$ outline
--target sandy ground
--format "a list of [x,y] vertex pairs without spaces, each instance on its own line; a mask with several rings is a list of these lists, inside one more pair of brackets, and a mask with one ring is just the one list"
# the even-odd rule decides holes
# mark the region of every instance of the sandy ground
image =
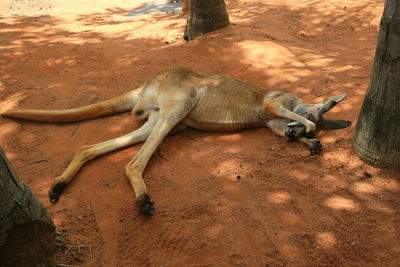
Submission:
[[94,103],[123,93],[140,85],[153,74],[172,65],[178,65],[234,77],[253,84],[296,94],[312,102],[321,101],[324,97],[344,93],[350,96],[330,113],[330,117],[351,120],[354,125],[344,130],[319,132],[319,136],[324,146],[324,154],[312,157],[303,144],[287,142],[266,129],[257,129],[228,133],[214,133],[189,130],[167,138],[147,167],[144,177],[157,208],[155,215],[149,219],[139,215],[134,205],[134,194],[124,174],[124,166],[139,149],[138,145],[104,156],[89,163],[79,172],[58,203],[52,206],[47,199],[47,191],[54,177],[61,173],[79,147],[116,137],[138,128],[143,123],[131,117],[129,113],[77,123],[47,124],[0,118],[0,141],[17,173],[30,187],[47,208],[62,235],[56,261],[63,264],[89,266],[398,266],[400,259],[400,184],[398,172],[371,167],[358,159],[351,150],[351,136],[369,80],[383,1],[369,0],[352,1],[348,0],[228,0],[227,5],[232,24],[226,28],[187,43],[181,38],[186,16],[155,14],[130,19],[128,13],[142,5],[144,1],[69,0],[0,1],[0,112],[15,108],[40,108],[45,109],[68,108]]

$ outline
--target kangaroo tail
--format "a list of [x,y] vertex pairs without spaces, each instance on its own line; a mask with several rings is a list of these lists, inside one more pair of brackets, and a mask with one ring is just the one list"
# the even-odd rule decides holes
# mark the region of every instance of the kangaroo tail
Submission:
[[77,108],[61,110],[13,110],[5,112],[0,116],[23,119],[32,121],[49,122],[70,122],[79,121],[87,119],[128,111],[132,109],[138,101],[139,93],[141,86],[139,88],[125,94],[106,101]]

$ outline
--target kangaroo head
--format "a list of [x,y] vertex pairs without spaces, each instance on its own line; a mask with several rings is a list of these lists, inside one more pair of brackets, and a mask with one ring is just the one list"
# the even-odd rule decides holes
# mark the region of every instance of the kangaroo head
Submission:
[[[294,107],[293,112],[308,119],[316,124],[317,129],[338,129],[345,128],[351,125],[351,121],[341,120],[335,120],[327,118],[324,118],[323,114],[327,112],[331,109],[337,104],[341,102],[348,94],[340,94],[342,95],[333,96],[326,99],[322,103],[314,104],[302,103]],[[296,135],[294,139],[304,136],[305,130],[305,126],[301,123],[297,121],[292,121],[287,124],[287,127],[296,129]]]

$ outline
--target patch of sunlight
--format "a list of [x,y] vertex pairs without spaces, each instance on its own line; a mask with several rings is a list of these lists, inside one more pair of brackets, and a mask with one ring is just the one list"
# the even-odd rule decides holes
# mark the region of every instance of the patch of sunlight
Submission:
[[20,93],[15,94],[10,97],[6,98],[8,99],[1,102],[0,103],[0,113],[2,113],[13,108],[18,102],[24,98],[24,93],[20,92]]
[[322,181],[321,190],[325,191],[326,192],[331,192],[336,190],[339,188],[346,188],[348,185],[349,184],[345,182],[339,178],[333,175],[327,174],[320,179]]
[[225,151],[231,153],[240,153],[242,150],[242,148],[238,146],[227,146],[229,147],[225,147],[224,150]]
[[[325,67],[330,65],[335,59],[333,58],[327,58],[317,57],[319,58],[315,58],[308,61],[307,64],[308,66],[319,67]],[[314,57],[316,57],[315,55]]]
[[355,87],[354,83],[350,82],[346,82],[345,84],[344,82],[344,87],[347,88],[351,88],[351,89]]
[[76,64],[76,59],[67,58],[63,58],[59,59],[50,59],[44,62],[48,66],[52,66],[64,64],[68,64],[73,65],[75,62]]
[[295,225],[304,224],[304,221],[301,219],[302,218],[293,212],[285,211],[281,216],[281,220],[285,223],[291,225]]
[[[25,41],[23,40],[15,40],[9,43],[11,43],[11,44],[16,46],[19,47],[23,46]],[[16,51],[15,53],[14,51],[14,55],[17,56],[24,54],[21,52]]]
[[320,34],[322,33],[323,34],[326,30],[326,26],[325,25],[322,27],[316,27],[312,29]]
[[382,189],[370,183],[362,182],[357,182],[352,186],[352,190],[356,191],[357,192],[362,193],[377,194],[382,192]]
[[381,185],[380,186],[387,190],[394,192],[399,192],[400,190],[400,183],[395,179],[385,179],[385,182]]
[[357,67],[352,65],[347,65],[343,66],[330,68],[330,71],[332,72],[336,72],[353,71],[362,69],[361,67]]
[[335,136],[325,136],[321,138],[321,142],[322,140],[324,144],[331,144],[336,142],[338,138]]
[[302,172],[299,170],[296,169],[291,172],[291,176],[293,176],[297,179],[301,181],[303,181],[309,178],[310,176],[306,173]]
[[4,46],[0,46],[0,50],[13,49],[18,48],[21,46],[13,45],[2,45]]
[[275,204],[284,204],[288,202],[291,198],[291,196],[288,192],[282,191],[277,191],[279,192],[274,192],[269,194],[268,197],[267,196],[269,202]]
[[204,233],[207,237],[211,239],[215,239],[223,232],[224,228],[225,228],[223,224],[211,224],[203,229]]
[[[213,174],[231,181],[235,180],[236,181],[237,180],[236,176],[240,173],[237,172],[240,172],[238,168],[240,164],[239,160],[233,159],[229,160],[225,160],[219,163],[217,167],[212,171]],[[209,151],[205,154],[207,155],[211,152]]]
[[[352,156],[349,160],[346,161],[346,165],[349,169],[354,170],[360,168],[364,165],[364,162],[360,159],[357,157]],[[351,151],[350,150],[351,155],[353,155]]]
[[[11,160],[13,160],[17,158],[17,155],[16,154],[11,152],[7,152],[6,154],[8,159]],[[0,136],[0,142],[2,139],[1,134]]]
[[242,136],[243,135],[235,133],[237,134],[229,134],[216,136],[215,139],[217,141],[237,141],[242,139]]
[[318,244],[318,245],[324,249],[329,249],[333,248],[336,244],[337,242],[337,240],[334,234],[330,232],[318,232],[320,233],[316,233],[316,240]]
[[[132,119],[132,118],[128,116],[128,117],[119,118],[118,121],[118,123],[115,123],[108,127],[107,130],[111,132],[119,132],[124,129],[128,128],[129,126],[133,124]],[[142,124],[141,121],[137,121],[139,122],[136,129],[140,128]],[[132,131],[134,131],[133,129]]]
[[311,75],[314,72],[309,71],[311,70],[306,69],[303,69],[299,70],[295,70],[295,73],[297,76],[304,77]]
[[321,18],[317,18],[310,21],[310,22],[314,24],[319,24],[323,21],[322,20]]
[[302,68],[306,67],[304,66],[306,65],[302,62],[298,61],[293,61],[295,62],[291,62],[291,65],[295,67]]
[[357,211],[361,208],[360,207],[358,203],[351,199],[336,195],[334,195],[326,200],[325,202],[326,206],[336,210],[356,211]]
[[0,140],[3,140],[7,135],[11,135],[12,131],[13,132],[19,128],[19,124],[16,123],[12,121],[13,122],[7,122],[9,123],[2,124],[0,134]]
[[116,63],[122,65],[127,65],[132,64],[138,60],[138,57],[136,57],[132,55],[128,56],[130,57],[120,58],[115,60]]
[[294,246],[287,244],[285,244],[280,247],[280,252],[286,257],[292,260],[293,260],[300,255],[299,252],[298,248]]
[[[205,159],[203,158],[208,158],[210,153],[211,152],[205,149],[204,150],[200,150],[193,153],[192,152],[191,158],[194,160],[200,161]],[[181,150],[180,149],[178,153],[181,153],[178,155],[182,155],[180,154],[185,153]]]
[[[247,64],[251,64],[255,67],[265,70],[266,73],[272,77],[269,81],[269,85],[273,85],[282,82],[288,82],[286,81],[295,82],[299,80],[298,76],[306,76],[312,73],[305,69],[305,67],[303,63],[297,59],[296,55],[286,48],[274,42],[268,41],[259,42],[246,40],[239,43],[239,47],[243,50],[244,57],[243,61]],[[300,71],[298,66],[302,66]]]
[[276,67],[281,66],[290,62],[295,59],[295,55],[284,47],[273,42],[269,41],[260,42],[247,40],[240,42],[240,47],[244,50],[244,54],[247,60],[257,65],[257,64],[261,66],[268,65],[272,67]]
[[[224,192],[231,191],[231,192],[234,191],[238,191],[239,189],[238,184],[236,183],[231,183],[223,185],[224,191]],[[234,180],[229,178],[229,177],[227,177],[228,179],[226,180]]]
[[[367,206],[369,208],[376,211],[388,214],[393,214],[396,212],[390,207],[389,207],[383,203],[379,201],[372,201],[368,203]],[[382,198],[383,196],[384,195],[379,196]]]
[[310,94],[313,92],[308,88],[300,87],[296,89],[296,93],[303,94]]
[[224,141],[237,141],[241,139],[242,139],[242,135],[239,133],[234,133],[236,134],[219,135],[211,134],[206,136],[200,139],[203,141],[207,142]]

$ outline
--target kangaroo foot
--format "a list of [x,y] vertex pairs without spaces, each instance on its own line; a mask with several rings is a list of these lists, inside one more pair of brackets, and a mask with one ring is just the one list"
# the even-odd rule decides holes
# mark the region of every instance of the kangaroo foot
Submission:
[[150,197],[146,194],[137,198],[137,204],[141,213],[146,216],[149,217],[153,215],[154,213],[154,202],[151,201]]
[[51,202],[52,203],[53,203],[57,202],[62,192],[66,186],[66,183],[61,182],[53,185],[52,186],[49,191],[49,198]]

